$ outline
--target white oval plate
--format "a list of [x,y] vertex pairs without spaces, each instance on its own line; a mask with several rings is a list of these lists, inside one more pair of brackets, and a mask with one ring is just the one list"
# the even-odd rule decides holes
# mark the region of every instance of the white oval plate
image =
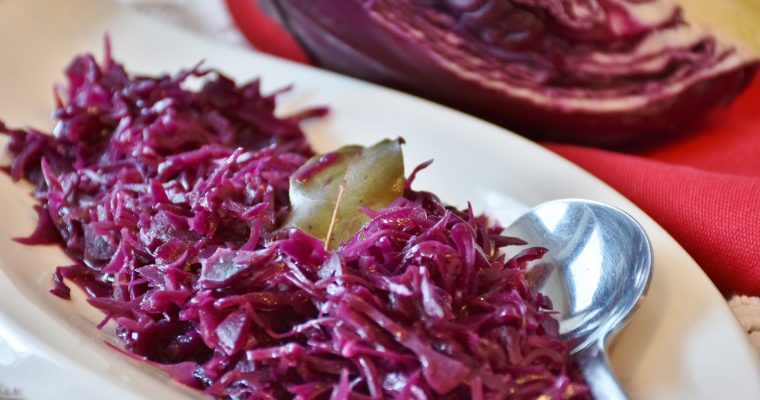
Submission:
[[[634,399],[671,399],[760,398],[760,365],[757,357],[720,294],[692,259],[661,227],[625,198],[583,170],[539,146],[502,129],[435,104],[347,78],[212,42],[126,11],[109,1],[89,0],[58,1],[0,0],[0,116],[11,126],[51,127],[48,114],[52,107],[51,83],[62,80],[61,70],[75,54],[85,51],[100,53],[104,31],[111,34],[115,54],[130,70],[147,73],[174,72],[203,59],[241,81],[261,75],[269,90],[295,82],[295,91],[284,98],[283,112],[307,105],[329,104],[334,112],[326,121],[308,125],[308,136],[317,150],[325,151],[346,143],[370,144],[382,138],[401,135],[406,138],[406,163],[410,167],[433,157],[436,163],[420,175],[415,187],[439,193],[444,200],[462,207],[470,199],[476,210],[488,213],[507,223],[530,206],[554,198],[579,197],[608,203],[626,210],[644,225],[654,245],[655,265],[651,289],[643,306],[613,346],[610,358],[625,388]],[[31,233],[36,221],[28,185],[13,183],[4,174],[0,178],[0,382],[0,397],[16,388],[28,399],[99,399],[106,395],[111,399],[155,398],[175,399],[199,396],[169,381],[163,374],[129,359],[102,343],[113,338],[94,327],[101,316],[79,299],[67,303],[47,293],[53,267],[69,262],[57,247],[26,247],[12,242],[10,238]]]

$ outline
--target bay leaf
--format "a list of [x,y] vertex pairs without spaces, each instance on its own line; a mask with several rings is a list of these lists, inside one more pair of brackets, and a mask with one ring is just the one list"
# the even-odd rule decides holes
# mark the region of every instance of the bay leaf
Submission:
[[[404,186],[404,167],[400,139],[392,140],[386,139],[370,147],[352,145],[343,147],[332,153],[315,156],[309,160],[291,176],[289,191],[292,211],[284,226],[298,228],[325,241],[327,248],[333,248],[352,237],[369,218],[361,211],[361,207],[377,210],[385,207],[403,194]],[[328,239],[327,235],[332,223],[332,230]]]

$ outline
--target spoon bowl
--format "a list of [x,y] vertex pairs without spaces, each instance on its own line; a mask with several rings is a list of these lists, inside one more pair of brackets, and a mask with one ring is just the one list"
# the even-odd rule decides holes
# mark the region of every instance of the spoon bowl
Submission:
[[615,207],[592,201],[571,199],[553,201],[541,204],[520,217],[506,229],[505,234],[523,239],[533,246],[545,247],[548,251],[541,260],[532,265],[526,273],[529,281],[541,292],[550,298],[556,311],[561,337],[571,342],[573,355],[580,367],[595,398],[602,399],[627,399],[626,395],[611,370],[605,351],[608,342],[628,321],[647,290],[651,279],[652,251],[650,242],[643,228],[629,215]]

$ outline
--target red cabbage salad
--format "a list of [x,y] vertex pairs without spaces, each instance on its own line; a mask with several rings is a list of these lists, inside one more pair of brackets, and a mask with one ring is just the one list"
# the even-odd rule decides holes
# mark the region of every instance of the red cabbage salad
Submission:
[[[530,247],[508,260],[500,251],[502,247],[526,243],[503,235],[483,217],[445,205],[435,194],[410,189],[415,172],[395,186],[398,192],[383,204],[350,202],[365,189],[343,183],[325,197],[327,208],[337,210],[342,201],[362,216],[344,239],[330,243],[330,232],[346,231],[336,210],[328,220],[328,236],[314,234],[313,225],[288,224],[297,210],[292,188],[340,165],[345,151],[315,157],[299,125],[303,120],[324,115],[327,109],[315,108],[287,117],[275,116],[276,94],[263,94],[258,79],[239,85],[218,71],[197,66],[174,75],[144,76],[130,74],[112,58],[107,45],[103,63],[88,54],[76,57],[66,68],[67,89],[57,91],[52,135],[32,129],[12,129],[0,123],[0,131],[10,138],[7,150],[14,160],[6,170],[14,181],[31,181],[39,219],[35,232],[19,241],[31,245],[59,244],[72,260],[72,265],[55,268],[50,292],[63,299],[70,298],[69,282],[85,291],[89,304],[106,314],[101,325],[114,329],[116,347],[167,372],[177,381],[220,399],[585,399],[591,396],[560,335],[548,298],[536,292],[522,276],[528,262],[540,258],[546,249]],[[350,168],[365,159],[372,149],[352,147]],[[187,80],[201,80],[200,90],[187,89]],[[382,142],[399,150],[402,140]]]

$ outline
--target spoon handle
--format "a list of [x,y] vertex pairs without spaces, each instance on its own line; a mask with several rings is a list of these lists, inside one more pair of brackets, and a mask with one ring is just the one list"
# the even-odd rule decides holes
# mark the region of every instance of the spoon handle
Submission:
[[595,399],[603,400],[627,400],[628,398],[614,375],[610,366],[602,343],[597,343],[580,350],[576,355],[576,359],[586,380],[592,394]]

